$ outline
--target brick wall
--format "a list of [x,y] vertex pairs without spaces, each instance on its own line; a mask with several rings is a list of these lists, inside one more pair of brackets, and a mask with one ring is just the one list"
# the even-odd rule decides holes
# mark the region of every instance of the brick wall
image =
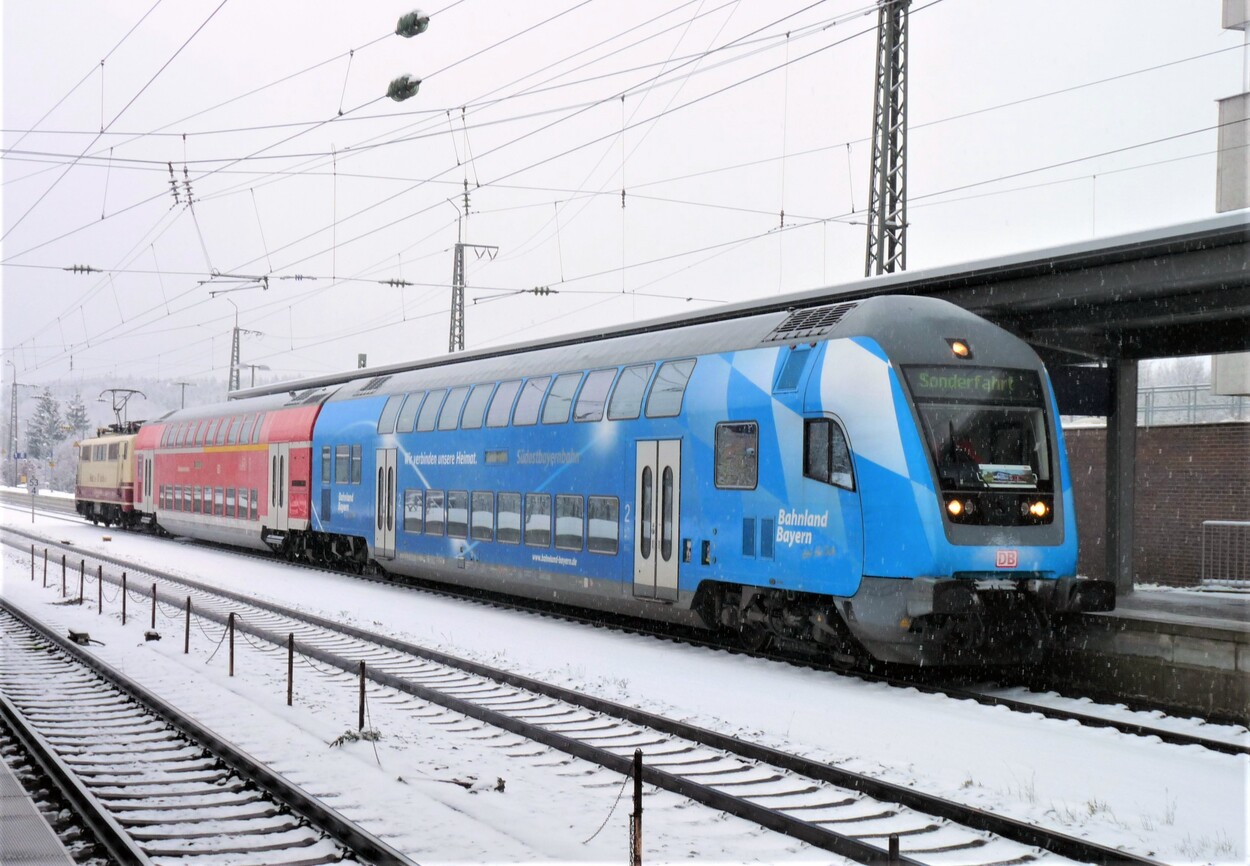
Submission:
[[[1137,498],[1134,518],[1135,578],[1138,583],[1193,585],[1199,582],[1202,520],[1250,520],[1250,423],[1214,424],[1139,428],[1137,432]],[[1068,428],[1065,433],[1075,495],[1080,546],[1079,571],[1095,578],[1105,576],[1105,428]]]

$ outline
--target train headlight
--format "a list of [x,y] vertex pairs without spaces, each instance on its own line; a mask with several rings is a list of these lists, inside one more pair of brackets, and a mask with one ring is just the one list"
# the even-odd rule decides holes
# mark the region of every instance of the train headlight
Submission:
[[1047,516],[1049,509],[1047,503],[1041,500],[1033,501],[1029,506],[1029,513],[1034,517],[1040,519]]
[[966,340],[949,338],[947,340],[953,354],[960,359],[967,360],[972,358],[972,351],[970,345]]
[[947,502],[947,512],[953,517],[958,517],[965,512],[964,504],[959,499],[952,499]]

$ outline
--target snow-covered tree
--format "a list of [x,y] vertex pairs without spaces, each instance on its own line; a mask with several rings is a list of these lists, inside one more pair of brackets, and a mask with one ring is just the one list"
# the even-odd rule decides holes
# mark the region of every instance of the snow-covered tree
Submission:
[[70,401],[66,411],[65,421],[79,440],[86,437],[92,426],[88,412],[80,392],[76,392]]
[[27,423],[27,449],[31,457],[42,459],[50,458],[56,444],[66,439],[68,431],[64,431],[60,405],[46,387],[37,400],[35,414]]

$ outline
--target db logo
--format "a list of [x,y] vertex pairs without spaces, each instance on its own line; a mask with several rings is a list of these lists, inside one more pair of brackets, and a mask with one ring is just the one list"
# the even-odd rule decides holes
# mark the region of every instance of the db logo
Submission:
[[1013,549],[1000,549],[996,551],[996,567],[1002,569],[1013,569],[1018,567],[1018,551]]

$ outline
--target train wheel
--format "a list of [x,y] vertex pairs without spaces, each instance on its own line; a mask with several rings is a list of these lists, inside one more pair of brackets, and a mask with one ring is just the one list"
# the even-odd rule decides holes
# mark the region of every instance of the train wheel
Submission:
[[748,622],[743,624],[739,632],[739,638],[744,648],[751,652],[763,652],[772,646],[773,634],[767,624],[759,622]]

